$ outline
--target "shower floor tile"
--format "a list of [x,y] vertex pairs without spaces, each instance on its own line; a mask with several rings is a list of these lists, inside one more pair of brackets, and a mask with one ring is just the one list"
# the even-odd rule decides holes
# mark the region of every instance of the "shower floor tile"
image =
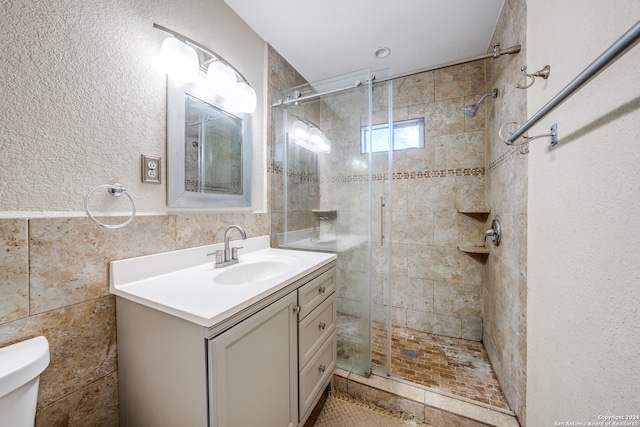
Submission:
[[[510,410],[482,344],[478,342],[430,334],[406,328],[392,327],[392,374],[402,379],[440,391],[498,408]],[[372,330],[372,368],[386,372],[386,362],[387,330],[386,325],[373,321]]]

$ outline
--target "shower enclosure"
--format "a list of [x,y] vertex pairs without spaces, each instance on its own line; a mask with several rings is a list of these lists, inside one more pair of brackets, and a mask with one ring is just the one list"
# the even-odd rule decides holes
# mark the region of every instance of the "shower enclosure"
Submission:
[[[385,72],[376,72],[373,85],[369,70],[293,88],[275,96],[273,110],[272,233],[275,246],[304,250],[328,251],[337,254],[338,366],[350,372],[398,377],[441,392],[508,409],[488,362],[475,360],[482,352],[482,270],[487,255],[464,253],[458,247],[481,246],[486,217],[484,203],[484,119],[487,102],[480,106],[475,117],[466,116],[462,108],[486,92],[483,61],[479,61],[385,81]],[[446,365],[458,370],[459,380],[441,368]],[[485,375],[482,379],[472,378],[478,371]]]

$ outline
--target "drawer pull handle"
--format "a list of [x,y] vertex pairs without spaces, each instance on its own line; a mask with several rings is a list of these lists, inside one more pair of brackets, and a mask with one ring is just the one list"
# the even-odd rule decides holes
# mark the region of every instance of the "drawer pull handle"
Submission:
[[326,290],[327,289],[323,286],[321,286],[318,290],[320,294],[324,293]]
[[321,372],[325,372],[326,368],[326,366],[324,365],[320,365],[319,367],[319,371]]
[[294,309],[293,310],[295,314],[299,314],[301,310],[301,306],[296,306],[292,308]]
[[323,330],[324,330],[326,326],[325,322],[320,322],[319,324],[319,328]]

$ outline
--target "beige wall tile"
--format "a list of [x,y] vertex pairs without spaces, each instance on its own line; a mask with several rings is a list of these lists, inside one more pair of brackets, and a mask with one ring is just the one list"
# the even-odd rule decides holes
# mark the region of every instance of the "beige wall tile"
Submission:
[[393,282],[394,286],[392,296],[392,303],[394,307],[399,307],[419,311],[430,312],[434,312],[434,283],[432,280],[412,278],[397,276],[393,276]]
[[487,60],[487,83],[489,87],[498,87],[500,92],[495,101],[486,105],[487,119],[486,129],[487,135],[486,161],[487,199],[492,209],[488,219],[499,218],[504,226],[503,240],[499,248],[492,248],[492,253],[488,258],[484,274],[483,339],[488,354],[511,409],[518,415],[521,425],[527,425],[524,419],[526,396],[526,297],[527,292],[526,273],[527,221],[527,156],[518,153],[517,149],[505,145],[496,137],[499,126],[510,121],[522,121],[526,119],[526,103],[527,91],[516,89],[509,82],[517,82],[521,75],[522,58],[526,55],[526,3],[521,0],[510,0],[505,3],[497,24],[491,44],[504,40],[521,44],[523,50],[518,54],[497,61]]
[[435,99],[438,100],[455,98],[474,95],[480,95],[485,93],[485,66],[484,61],[474,61],[474,62],[458,65],[437,70],[434,72],[435,82]]
[[462,338],[474,341],[483,341],[483,330],[482,326],[483,324],[481,317],[463,317],[462,320]]
[[77,427],[88,426],[119,426],[118,383],[117,372],[114,372],[84,387],[79,389],[41,409],[37,412],[35,427],[48,427],[71,426]]
[[425,118],[425,130],[428,138],[440,135],[459,133],[464,132],[464,115],[462,111],[464,100],[461,96],[460,98],[445,99],[441,100],[421,106],[410,108],[410,115],[415,115],[422,111]]
[[30,304],[31,314],[39,313],[107,295],[109,284],[108,280],[109,262],[120,259],[167,251],[175,249],[175,222],[172,216],[140,216],[127,227],[113,230],[102,228],[85,218],[39,218],[30,220]]
[[466,273],[468,265],[467,255],[463,253],[455,248],[451,248],[438,246],[425,246],[419,251],[412,251],[407,253],[407,273],[408,277],[428,279],[436,281],[456,282],[460,283],[468,279]]
[[235,218],[234,213],[221,213],[217,214],[188,214],[176,216],[176,237],[177,249],[181,249],[212,244],[219,243],[224,241],[224,234],[229,225],[234,224]]
[[462,322],[460,317],[442,315],[413,310],[407,310],[407,327],[429,333],[448,336],[456,338],[461,338],[462,332]]
[[116,345],[115,302],[113,296],[106,296],[0,325],[0,347],[41,335],[49,340],[50,352],[50,364],[41,375],[38,402],[38,408],[42,408],[116,371]]
[[485,136],[483,131],[478,132],[468,132],[459,134],[445,135],[434,138],[435,156],[435,169],[477,168],[483,168],[485,165]]
[[26,219],[0,219],[0,275],[0,323],[6,322],[28,316],[29,312],[29,268],[28,225]]
[[437,314],[467,318],[468,317],[480,317],[482,308],[482,285],[480,284],[441,282],[435,282],[434,287],[434,310]]
[[394,243],[398,243],[412,245],[434,245],[434,212],[397,212],[393,214],[393,228],[392,239]]
[[430,103],[435,101],[434,72],[427,72],[399,79],[393,81],[393,108],[397,108]]
[[408,211],[417,211],[422,212],[429,211],[433,212],[443,210],[448,210],[455,205],[456,201],[459,197],[455,194],[456,184],[456,180],[452,177],[444,177],[442,178],[430,178],[413,180],[407,191],[408,207]]
[[484,231],[485,225],[477,216],[468,215],[460,213],[453,209],[445,211],[434,212],[434,244],[440,246],[449,246],[453,247],[460,246],[483,246],[482,235]]

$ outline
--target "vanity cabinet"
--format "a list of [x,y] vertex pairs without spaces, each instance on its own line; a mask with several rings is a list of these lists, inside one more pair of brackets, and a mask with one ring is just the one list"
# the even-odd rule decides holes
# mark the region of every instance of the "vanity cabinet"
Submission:
[[297,305],[297,295],[294,291],[225,332],[208,341],[210,397],[210,416],[212,427],[244,426],[285,426],[292,427],[297,425],[296,352],[297,317],[294,310]]
[[236,426],[287,427],[302,426],[332,379],[336,361],[336,333],[335,262],[325,265],[255,303],[233,313],[217,324],[207,327],[121,297],[116,297],[120,412],[120,425],[124,427],[169,426],[192,427],[232,427]]

